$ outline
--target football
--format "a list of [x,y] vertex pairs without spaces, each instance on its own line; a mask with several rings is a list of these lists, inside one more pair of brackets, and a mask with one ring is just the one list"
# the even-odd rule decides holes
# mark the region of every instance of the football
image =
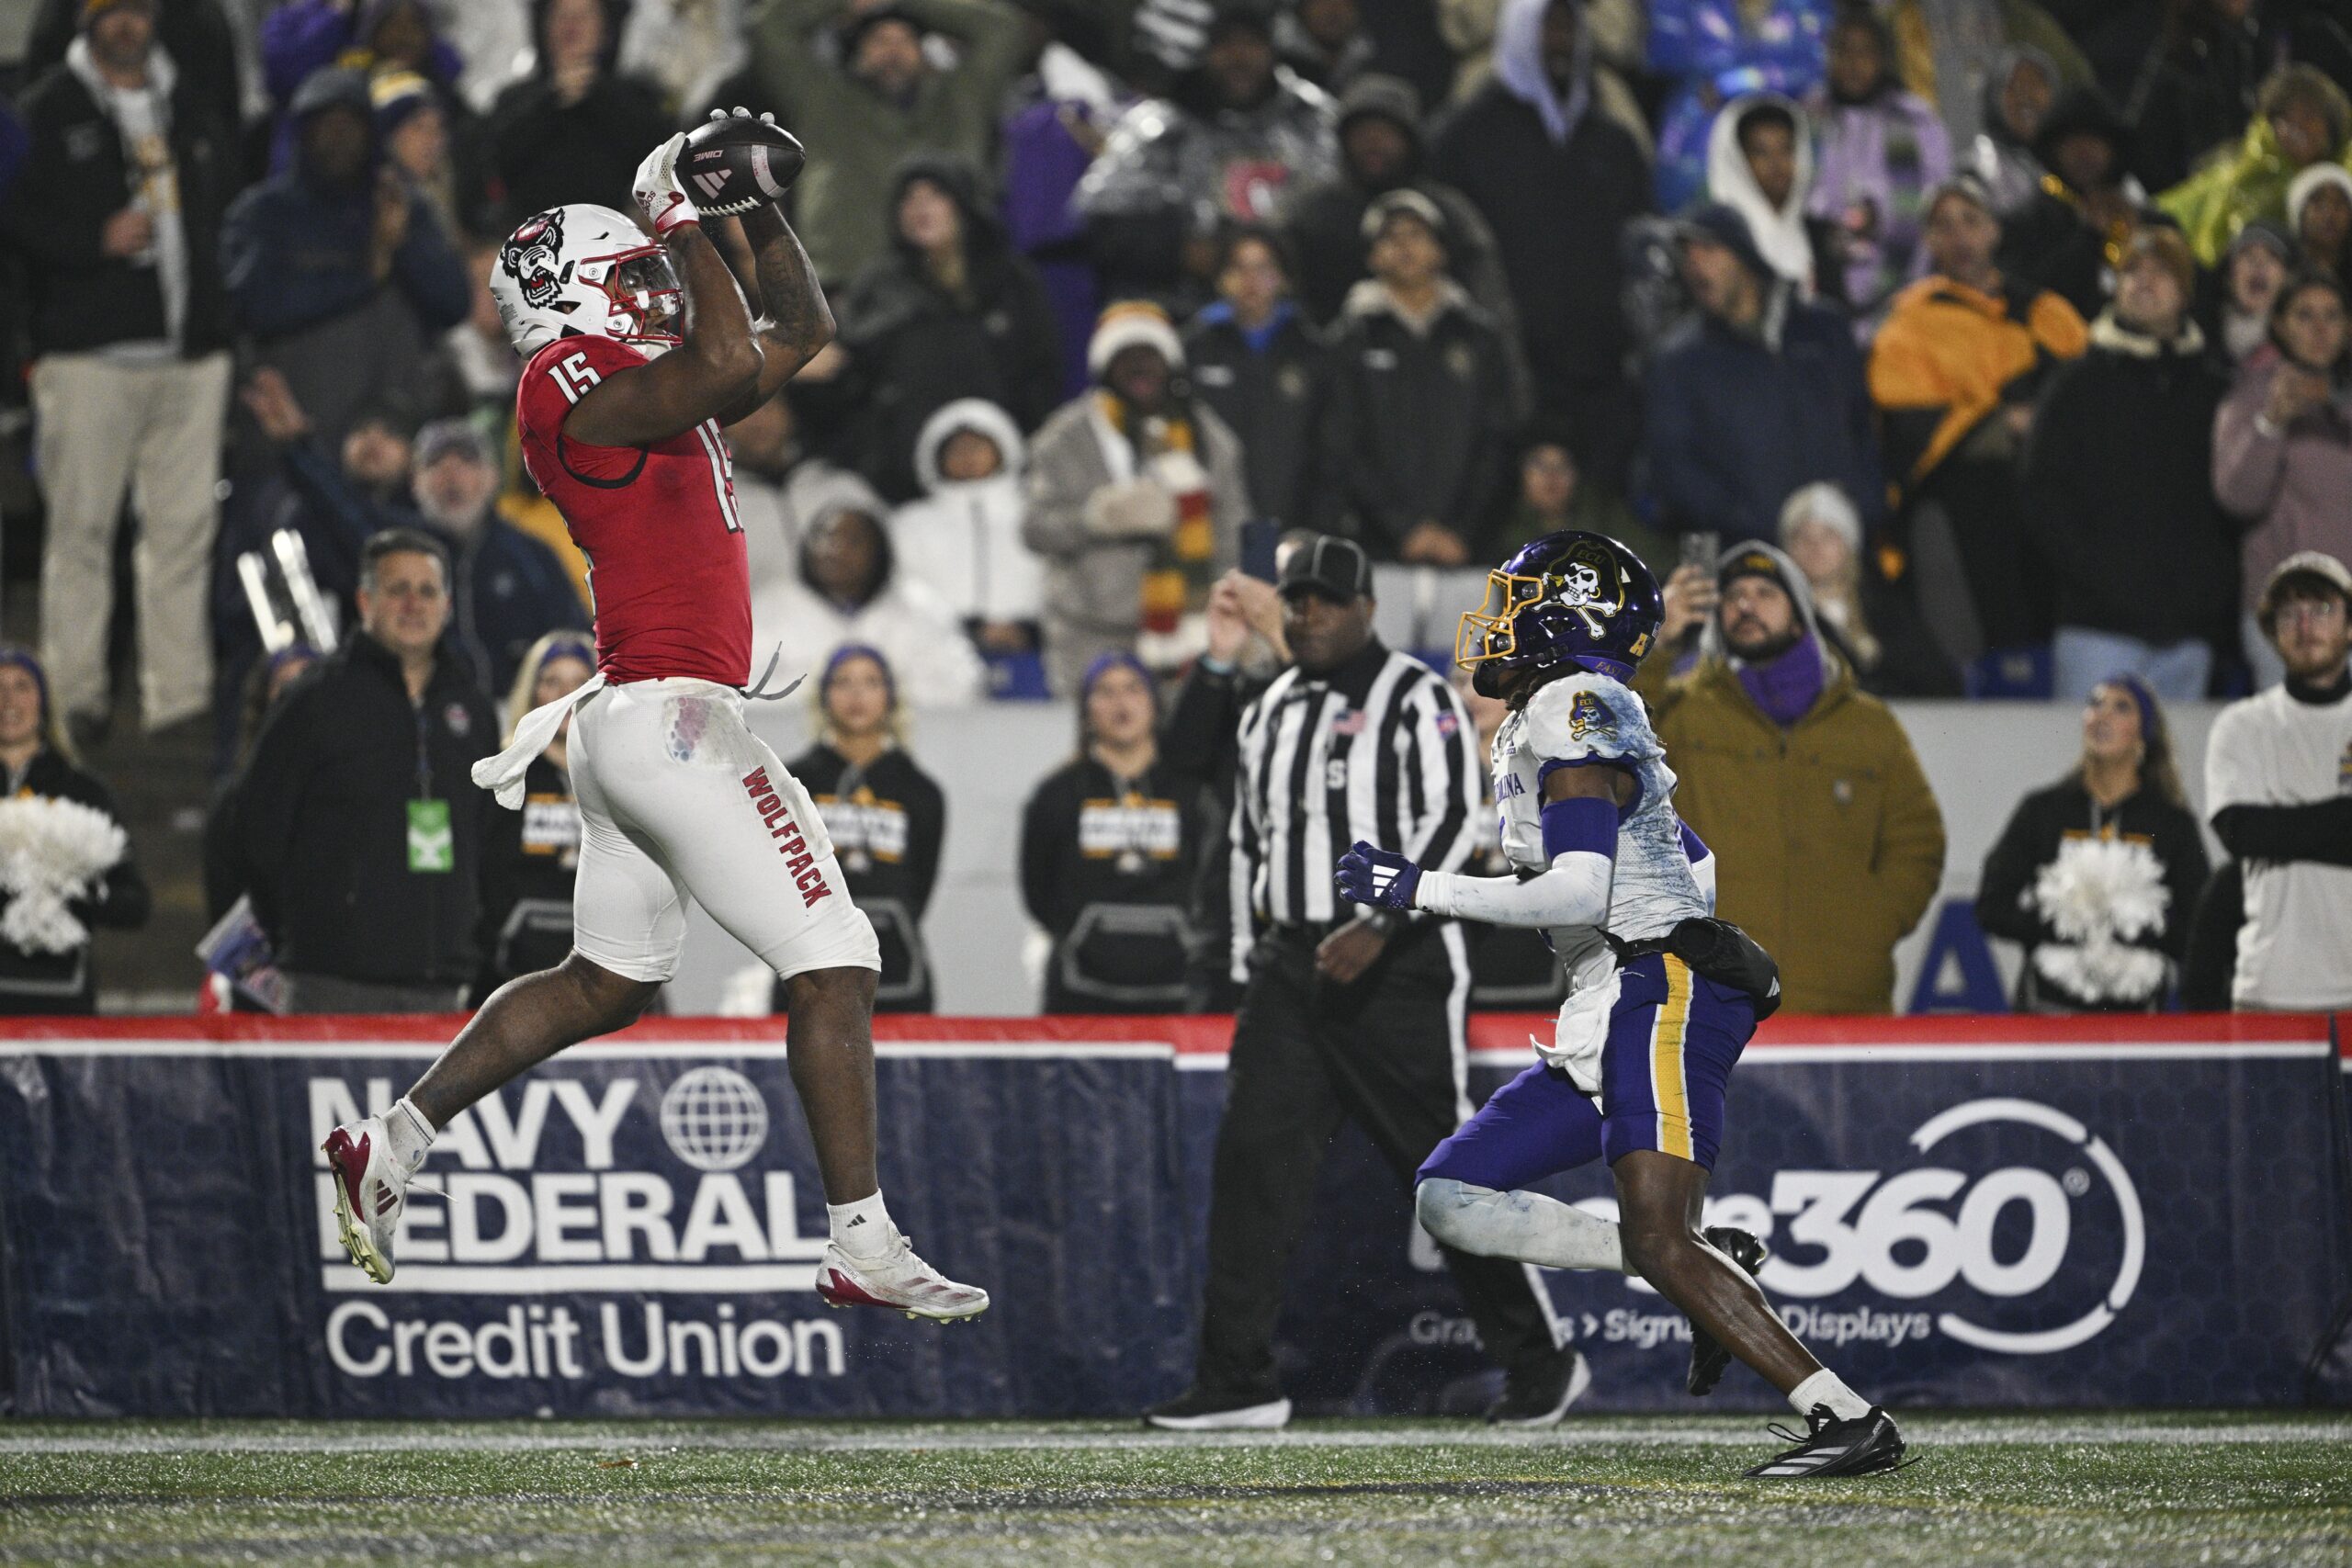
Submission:
[[702,214],[717,217],[736,216],[781,198],[802,169],[806,153],[797,139],[773,122],[754,118],[738,116],[707,121],[688,133],[677,174]]

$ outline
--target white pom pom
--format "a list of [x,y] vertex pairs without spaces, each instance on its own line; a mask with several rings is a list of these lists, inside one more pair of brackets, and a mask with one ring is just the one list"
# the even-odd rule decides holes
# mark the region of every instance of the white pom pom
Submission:
[[2163,881],[2163,869],[2150,846],[2139,840],[2085,837],[2064,840],[2053,860],[2041,868],[2029,897],[2064,942],[2085,942],[2104,936],[2124,940],[2161,931],[2170,895]]
[[0,917],[0,937],[24,951],[49,953],[69,953],[87,943],[88,931],[67,908],[71,900],[93,895],[105,873],[120,861],[127,848],[127,834],[109,817],[96,808],[67,800],[26,796],[0,801],[0,888],[11,896],[8,908]]
[[2143,1003],[2153,998],[2164,983],[2167,968],[2161,953],[2132,944],[2133,939],[2160,933],[2171,895],[2152,848],[2143,840],[2086,837],[2065,839],[2053,860],[2043,867],[2023,902],[2040,912],[2062,941],[2037,948],[2033,960],[2037,972],[2085,1002]]

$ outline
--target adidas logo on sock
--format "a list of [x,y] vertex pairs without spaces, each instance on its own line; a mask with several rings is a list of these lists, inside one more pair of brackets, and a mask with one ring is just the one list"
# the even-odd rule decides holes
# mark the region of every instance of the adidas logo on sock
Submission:
[[861,1215],[851,1220],[844,1228],[855,1228],[867,1223],[866,1216]]

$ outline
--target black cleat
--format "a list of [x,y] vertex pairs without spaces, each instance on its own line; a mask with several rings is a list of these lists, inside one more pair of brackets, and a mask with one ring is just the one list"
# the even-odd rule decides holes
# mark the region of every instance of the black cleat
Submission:
[[1571,1348],[1559,1350],[1535,1372],[1507,1374],[1504,1394],[1487,1408],[1484,1418],[1491,1425],[1532,1428],[1549,1427],[1559,1423],[1571,1404],[1589,1388],[1593,1378],[1586,1357]]
[[1826,1405],[1816,1404],[1808,1416],[1809,1433],[1804,1437],[1777,1424],[1770,1430],[1796,1445],[1779,1456],[1745,1472],[1748,1478],[1808,1479],[1856,1476],[1900,1468],[1907,1450],[1891,1416],[1881,1407],[1872,1407],[1863,1417],[1837,1419]]
[[[1686,1386],[1691,1396],[1705,1396],[1713,1391],[1730,1363],[1730,1350],[1695,1323],[1691,1324],[1691,1354]],[[1752,1277],[1757,1275],[1769,1255],[1769,1247],[1760,1238],[1744,1230],[1729,1227],[1713,1227],[1702,1232],[1705,1240],[1735,1261]]]
[[1292,1403],[1276,1391],[1254,1393],[1228,1393],[1195,1387],[1143,1413],[1144,1423],[1161,1429],[1186,1431],[1243,1430],[1278,1430],[1286,1425],[1292,1413]]

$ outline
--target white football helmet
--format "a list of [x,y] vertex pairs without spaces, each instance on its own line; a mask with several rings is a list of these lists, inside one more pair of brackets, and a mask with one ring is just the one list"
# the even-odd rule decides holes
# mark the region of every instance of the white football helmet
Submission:
[[503,242],[489,285],[514,349],[526,358],[567,332],[602,336],[659,352],[679,343],[684,299],[677,275],[662,245],[647,238],[638,224],[613,209],[573,203],[544,211],[526,220]]

